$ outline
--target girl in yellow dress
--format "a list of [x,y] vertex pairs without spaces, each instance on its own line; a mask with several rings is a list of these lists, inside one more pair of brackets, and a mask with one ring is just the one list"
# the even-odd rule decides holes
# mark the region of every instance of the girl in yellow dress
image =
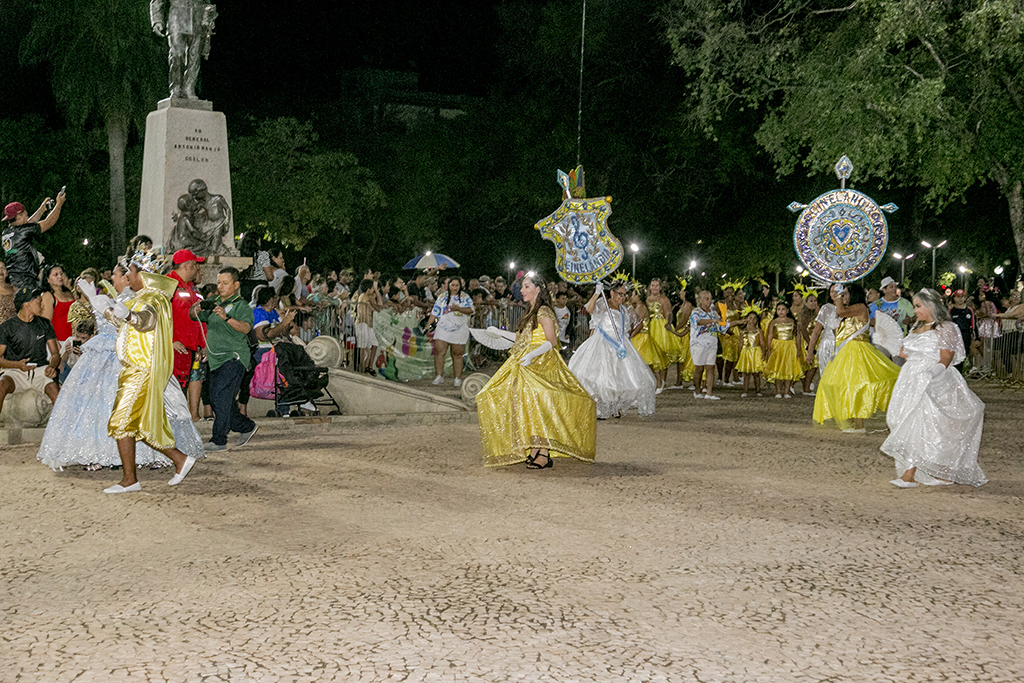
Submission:
[[839,292],[840,287],[833,288],[833,300],[837,314],[842,320],[836,332],[836,355],[828,365],[817,387],[813,416],[815,422],[822,423],[829,419],[835,419],[839,427],[846,433],[865,433],[864,420],[878,412],[886,410],[900,369],[875,349],[870,340],[870,317],[863,288],[856,284],[848,284]]
[[794,380],[798,380],[805,374],[800,362],[798,340],[800,334],[795,322],[790,316],[789,306],[781,302],[776,305],[776,316],[769,325],[767,343],[770,353],[764,371],[764,378],[769,381],[774,381],[776,389],[776,398],[791,398],[790,389]]
[[682,342],[672,322],[672,306],[667,296],[663,293],[661,279],[655,278],[649,284],[647,299],[648,318],[647,327],[651,339],[664,358],[664,365],[654,371],[658,379],[658,394],[663,390],[667,382],[667,369],[671,364],[679,362],[683,358]]
[[552,468],[553,457],[572,457],[588,462],[594,462],[596,447],[596,404],[566,365],[558,352],[557,323],[543,279],[539,276],[529,276],[523,280],[521,293],[529,308],[521,319],[509,357],[476,397],[483,450],[483,464],[488,467],[510,465],[525,461],[530,469]]
[[757,396],[761,396],[760,379],[765,366],[765,360],[766,348],[764,335],[760,327],[760,310],[755,307],[746,307],[745,312],[745,324],[740,330],[740,337],[742,346],[736,368],[743,378],[743,391],[741,398],[747,397],[750,389],[751,380],[753,380],[754,390]]
[[680,292],[681,304],[676,313],[675,327],[682,347],[682,358],[676,363],[677,379],[674,388],[683,388],[685,383],[692,383],[694,368],[689,341],[689,318],[694,306],[692,302],[686,298],[686,285],[685,280],[681,280],[682,288]]
[[[641,357],[657,377],[661,371],[669,366],[668,360],[654,340],[650,332],[650,318],[648,309],[637,291],[631,301],[634,311],[642,322],[642,326],[634,334],[631,341]],[[661,385],[659,380],[659,390]]]

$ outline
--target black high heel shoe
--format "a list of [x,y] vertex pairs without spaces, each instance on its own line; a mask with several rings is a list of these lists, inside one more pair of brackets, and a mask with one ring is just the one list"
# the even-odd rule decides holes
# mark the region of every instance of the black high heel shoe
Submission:
[[[549,453],[543,453],[538,452],[527,459],[526,463],[527,469],[544,469],[553,467],[553,461]],[[545,464],[538,464],[536,458],[542,457],[546,458]]]

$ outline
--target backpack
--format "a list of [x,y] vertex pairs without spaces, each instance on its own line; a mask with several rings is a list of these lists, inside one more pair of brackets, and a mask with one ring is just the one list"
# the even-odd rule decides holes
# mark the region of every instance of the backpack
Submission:
[[283,383],[283,378],[277,370],[277,358],[275,349],[271,348],[264,353],[260,361],[256,366],[250,384],[250,396],[266,400],[275,400],[277,393],[277,385],[279,378]]

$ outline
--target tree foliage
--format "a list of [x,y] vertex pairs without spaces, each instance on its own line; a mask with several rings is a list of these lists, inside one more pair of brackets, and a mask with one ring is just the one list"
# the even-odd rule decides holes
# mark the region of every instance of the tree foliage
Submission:
[[939,210],[979,183],[994,179],[1007,200],[1018,253],[1024,259],[1024,49],[1024,6],[1015,0],[971,0],[955,3],[932,0],[860,0],[852,3],[829,0],[671,0],[665,19],[675,62],[692,78],[693,114],[710,136],[718,135],[735,112],[756,111],[758,119],[756,138],[783,177],[802,166],[812,173],[827,172],[843,152],[854,159],[858,179],[876,178],[889,185],[916,185],[924,189],[923,200]]

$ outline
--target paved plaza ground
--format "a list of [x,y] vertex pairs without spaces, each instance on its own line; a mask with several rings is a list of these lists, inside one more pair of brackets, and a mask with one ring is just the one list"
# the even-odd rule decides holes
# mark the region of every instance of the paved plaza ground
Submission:
[[36,462],[34,446],[0,449],[0,618],[0,682],[219,681],[697,681],[705,682],[1024,681],[1024,473],[1020,414],[1024,395],[982,387],[987,416],[980,460],[991,482],[978,489],[960,486],[897,490],[892,463],[877,450],[885,434],[846,435],[810,424],[811,400],[741,399],[734,389],[719,403],[695,401],[687,391],[665,392],[652,419],[627,418],[598,423],[598,463],[557,460],[553,470],[483,469],[477,427],[471,423],[275,431],[268,426],[244,449],[211,454],[180,487],[167,487],[168,471],[142,471],[143,493],[105,497],[101,488],[119,480],[119,472],[51,471]]

